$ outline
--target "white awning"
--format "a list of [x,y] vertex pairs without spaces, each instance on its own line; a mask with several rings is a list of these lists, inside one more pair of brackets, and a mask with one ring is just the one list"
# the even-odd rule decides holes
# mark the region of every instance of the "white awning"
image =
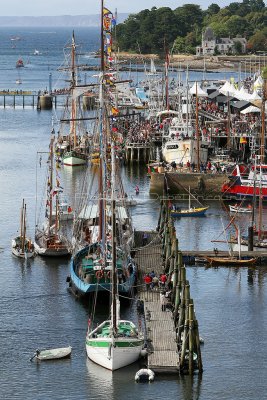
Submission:
[[198,97],[208,97],[208,93],[201,88],[199,84],[200,83],[195,82],[192,87],[191,87],[189,91],[191,93],[189,94],[196,95],[196,93]]
[[250,106],[241,111],[241,114],[256,113],[260,113],[261,111],[258,107],[252,106]]

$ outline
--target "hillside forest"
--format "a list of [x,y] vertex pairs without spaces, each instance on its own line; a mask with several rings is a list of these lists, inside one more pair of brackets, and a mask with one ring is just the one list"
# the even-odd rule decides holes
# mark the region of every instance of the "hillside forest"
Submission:
[[116,40],[120,51],[136,52],[144,54],[150,54],[152,53],[162,55],[167,47],[174,54],[182,53],[187,54],[195,54],[197,46],[201,44],[202,34],[203,30],[207,27],[211,27],[216,37],[226,38],[243,37],[247,38],[247,53],[267,52],[267,9],[263,0],[243,0],[243,2],[234,2],[223,8],[213,2],[206,10],[202,10],[199,5],[191,4],[186,4],[173,10],[168,7],[145,9],[136,14],[130,14],[124,23],[118,24],[116,30]]

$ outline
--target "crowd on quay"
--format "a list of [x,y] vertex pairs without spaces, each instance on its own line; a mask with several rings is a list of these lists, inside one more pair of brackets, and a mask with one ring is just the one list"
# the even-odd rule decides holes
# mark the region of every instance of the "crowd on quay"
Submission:
[[149,142],[150,140],[151,127],[150,122],[146,120],[147,121],[142,121],[139,123],[135,123],[130,125],[128,132],[126,141],[128,142],[126,143],[135,143],[144,144]]
[[160,297],[161,309],[162,311],[166,311],[166,309],[172,309],[171,299],[172,287],[172,279],[168,279],[170,278],[164,272],[157,276],[153,270],[151,272],[144,275],[144,283],[147,291],[160,291]]

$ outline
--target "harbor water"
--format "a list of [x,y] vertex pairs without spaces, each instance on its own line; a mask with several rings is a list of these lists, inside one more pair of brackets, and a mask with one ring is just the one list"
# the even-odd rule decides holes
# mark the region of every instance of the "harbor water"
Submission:
[[[66,278],[69,273],[69,259],[48,259],[37,257],[26,262],[11,256],[11,240],[18,232],[22,199],[27,202],[28,222],[28,231],[33,238],[36,219],[36,184],[39,197],[43,190],[46,155],[42,155],[41,163],[37,152],[48,151],[53,111],[38,112],[30,107],[18,108],[0,108],[0,188],[1,193],[0,234],[0,288],[0,399],[54,400],[69,399],[132,399],[155,400],[159,399],[246,400],[266,398],[267,352],[267,266],[248,268],[206,268],[202,266],[187,266],[187,273],[200,331],[205,343],[202,347],[202,354],[204,371],[202,376],[158,375],[152,384],[136,384],[133,375],[143,366],[141,362],[112,373],[92,363],[86,358],[85,343],[89,304],[81,304],[67,290]],[[71,36],[71,31],[54,29],[56,33],[21,30],[2,30],[2,40],[0,44],[0,89],[15,88],[16,73],[15,64],[17,57],[34,52],[35,47],[45,54],[35,57],[31,73],[24,69],[20,90],[34,90],[45,89],[50,71],[56,77],[63,58],[62,48]],[[177,219],[175,224],[181,250],[224,248],[219,244],[210,241],[223,238],[221,217],[225,226],[229,221],[228,215],[218,201],[207,203],[210,207],[205,218]],[[135,229],[156,229],[159,210],[159,199],[149,192],[149,181],[145,166],[128,165],[123,167],[122,174],[127,194],[137,200],[137,206],[130,208]],[[74,204],[81,187],[84,174],[83,170],[71,171],[63,167],[59,172],[66,197]],[[41,349],[68,346],[73,346],[71,359],[47,363],[30,362],[31,357],[37,348]],[[87,52],[96,50],[98,46],[96,30],[84,30],[76,32],[77,42],[82,41]],[[122,317],[136,319],[134,307],[125,305],[122,309]],[[102,305],[97,308],[97,319],[101,321],[108,316],[108,308]],[[22,39],[15,49],[11,49],[9,37],[18,34]],[[245,229],[249,217],[243,216],[238,219],[240,224]],[[138,185],[141,193],[136,197],[134,188]]]

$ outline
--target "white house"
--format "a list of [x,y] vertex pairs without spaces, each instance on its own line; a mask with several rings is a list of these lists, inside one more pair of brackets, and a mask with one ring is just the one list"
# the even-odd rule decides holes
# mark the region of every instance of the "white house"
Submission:
[[213,55],[215,52],[215,48],[217,49],[218,53],[223,54],[235,53],[235,43],[240,41],[241,45],[241,52],[246,54],[246,48],[247,42],[245,38],[238,37],[232,38],[216,38],[213,31],[210,27],[207,27],[202,35],[202,45],[196,47],[196,55],[200,56],[207,55]]

